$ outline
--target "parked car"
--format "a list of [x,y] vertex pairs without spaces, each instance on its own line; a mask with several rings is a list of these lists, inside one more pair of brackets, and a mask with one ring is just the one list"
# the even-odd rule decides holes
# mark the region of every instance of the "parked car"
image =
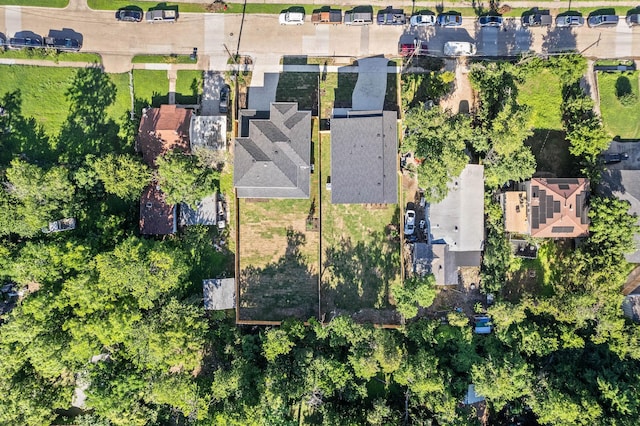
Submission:
[[556,27],[579,27],[584,24],[584,20],[582,16],[576,15],[566,15],[562,16],[556,16]]
[[628,153],[624,152],[625,153],[612,153],[604,154],[603,156],[603,160],[604,164],[611,164],[618,163],[629,158],[629,157]]
[[279,21],[280,25],[304,25],[305,13],[301,11],[287,11],[279,14]]
[[68,38],[64,38],[44,37],[44,47],[56,49],[59,51],[65,51],[76,52],[80,50],[82,46],[80,42],[76,39]]
[[422,13],[424,14],[416,14],[410,17],[410,26],[434,26],[436,23],[436,15],[431,14]]
[[521,22],[524,27],[533,26],[550,26],[553,21],[552,17],[547,9],[547,11],[538,11],[532,14],[522,16]]
[[377,25],[406,25],[406,16],[402,9],[394,9],[389,5],[385,10],[379,10],[377,16]]
[[225,85],[221,88],[220,95],[220,100],[219,109],[220,113],[227,113],[229,104],[230,87],[229,85]]
[[427,43],[423,41],[418,41],[417,39],[412,43],[399,43],[399,54],[404,57],[425,55],[428,53]]
[[478,21],[480,26],[483,27],[497,27],[501,26],[503,22],[503,18],[501,16],[491,15],[485,15],[480,17]]
[[627,16],[626,16],[625,20],[628,26],[632,27],[633,26],[640,25],[640,14],[631,14]]
[[409,236],[414,234],[415,230],[415,211],[413,210],[407,210],[405,214],[405,218],[404,231],[405,236]]
[[148,23],[163,22],[174,23],[178,18],[178,14],[176,10],[151,10],[146,13],[146,20]]
[[118,21],[127,22],[141,22],[143,18],[143,13],[142,11],[127,9],[122,9],[117,11],[115,16]]
[[76,227],[76,218],[65,218],[53,222],[49,222],[48,226],[42,228],[41,231],[44,233],[53,233],[62,232],[75,229]]
[[444,46],[444,54],[447,56],[468,56],[475,55],[476,51],[476,47],[475,44],[467,42],[446,42]]
[[437,20],[437,24],[441,26],[445,27],[462,26],[462,16],[458,14],[450,13],[446,13],[438,15]]
[[39,47],[43,47],[42,39],[27,37],[25,38],[11,38],[9,41],[9,48],[12,49],[35,48]]
[[587,23],[589,27],[610,26],[616,26],[619,21],[619,17],[616,15],[593,15],[588,17]]
[[365,11],[364,9],[360,8],[355,8],[345,12],[344,17],[344,24],[356,26],[357,25],[368,25],[372,23],[373,15],[370,10]]

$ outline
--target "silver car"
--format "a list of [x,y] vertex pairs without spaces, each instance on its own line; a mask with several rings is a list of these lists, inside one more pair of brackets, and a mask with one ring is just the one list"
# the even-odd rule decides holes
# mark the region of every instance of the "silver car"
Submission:
[[574,15],[567,15],[561,16],[556,17],[556,27],[579,27],[584,25],[584,19],[582,16]]

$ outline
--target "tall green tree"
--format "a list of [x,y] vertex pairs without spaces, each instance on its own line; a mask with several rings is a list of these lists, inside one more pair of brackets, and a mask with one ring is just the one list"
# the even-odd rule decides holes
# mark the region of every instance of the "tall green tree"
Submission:
[[138,159],[127,154],[115,155],[110,153],[93,161],[92,166],[95,171],[98,178],[103,184],[106,192],[117,196],[128,201],[132,201],[139,198],[143,189],[147,186],[151,179],[151,173],[148,167]]
[[428,110],[421,106],[410,109],[406,114],[404,123],[406,136],[403,141],[403,149],[413,151],[417,159],[421,160],[418,170],[418,184],[425,189],[425,198],[430,202],[439,202],[445,198],[449,190],[448,185],[455,177],[459,176],[470,159],[465,151],[467,142],[475,137],[469,116],[462,114],[453,115],[448,111],[442,111],[438,108],[432,108]]
[[184,202],[193,207],[203,198],[214,193],[219,188],[219,173],[212,169],[201,165],[196,157],[177,152],[170,152],[159,158],[156,162],[158,169],[158,177],[159,183],[166,196],[167,202],[172,203]]

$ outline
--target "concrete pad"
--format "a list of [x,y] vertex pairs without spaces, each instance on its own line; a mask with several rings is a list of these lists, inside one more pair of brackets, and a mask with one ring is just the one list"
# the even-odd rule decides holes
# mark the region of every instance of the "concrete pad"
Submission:
[[148,70],[170,70],[171,66],[171,64],[156,63],[148,63],[143,67]]
[[484,56],[496,56],[498,52],[498,38],[499,28],[488,27],[479,29],[478,36],[479,42],[477,48],[478,54]]
[[330,56],[330,30],[331,25],[317,25],[315,28],[315,34],[310,36],[304,35],[302,38],[302,45],[304,54],[311,56]]
[[[209,68],[213,70],[222,70],[226,68],[227,62],[229,56],[224,47],[226,41],[225,36],[225,16],[222,14],[205,14],[204,18],[203,41],[203,54],[208,55],[210,59]],[[226,46],[231,49],[234,46]]]
[[362,110],[367,111],[383,109],[387,83],[387,69],[388,59],[384,58],[366,58],[358,60],[358,79],[352,95],[352,106],[353,110]]
[[253,69],[251,83],[248,89],[248,108],[264,111],[269,109],[270,103],[275,101],[276,93],[281,67],[279,63],[280,59],[280,55],[263,55],[255,63]]
[[632,57],[632,46],[633,32],[632,28],[628,26],[624,20],[620,20],[616,28],[615,51],[616,57]]

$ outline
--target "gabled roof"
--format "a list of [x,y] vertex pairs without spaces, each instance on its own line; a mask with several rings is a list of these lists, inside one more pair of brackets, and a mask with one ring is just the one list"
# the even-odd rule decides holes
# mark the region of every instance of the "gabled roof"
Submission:
[[449,244],[441,244],[415,243],[413,249],[413,272],[418,275],[422,276],[428,273],[433,273],[437,285],[459,285],[459,268],[465,266],[479,266],[481,262],[480,252],[457,252],[451,251]]
[[429,205],[429,217],[431,233],[435,242],[443,242],[449,245],[449,250],[455,252],[479,252],[483,249],[484,233],[484,178],[482,165],[468,164],[459,176],[449,183],[449,191],[445,199],[438,203]]
[[[240,122],[248,123],[248,131],[246,135],[235,139],[234,182],[239,198],[309,198],[310,189],[311,111],[298,111],[296,103],[271,103],[269,119],[251,118],[247,120],[240,117]],[[256,117],[256,111],[246,110],[240,112],[250,117]]]
[[139,225],[141,234],[146,235],[166,235],[175,233],[177,229],[176,205],[170,205],[165,202],[165,194],[162,192],[157,184],[153,183],[145,188],[140,199],[140,220]]
[[458,267],[456,264],[455,253],[449,251],[449,245],[445,244],[433,244],[431,246],[433,251],[432,272],[436,280],[436,284],[441,285],[455,285],[459,284],[458,273]]
[[383,204],[394,204],[398,202],[398,175],[397,152],[398,148],[397,127],[397,113],[392,111],[350,111],[347,117],[332,117],[331,123],[331,203],[354,204],[362,203]]
[[203,280],[203,286],[204,306],[205,310],[216,310],[235,309],[235,278],[224,278],[222,279],[207,279]]
[[189,139],[189,134],[190,122],[192,111],[187,109],[177,107],[174,105],[161,105],[160,108],[149,108],[144,111],[139,127],[138,134],[136,140],[136,149],[142,153],[143,159],[150,167],[155,167],[155,162],[158,157],[170,151],[177,150],[184,152],[190,152]]
[[569,238],[587,236],[589,225],[587,201],[589,197],[589,181],[584,178],[534,178],[529,182],[527,191],[529,207],[528,213],[531,236],[542,238]]

